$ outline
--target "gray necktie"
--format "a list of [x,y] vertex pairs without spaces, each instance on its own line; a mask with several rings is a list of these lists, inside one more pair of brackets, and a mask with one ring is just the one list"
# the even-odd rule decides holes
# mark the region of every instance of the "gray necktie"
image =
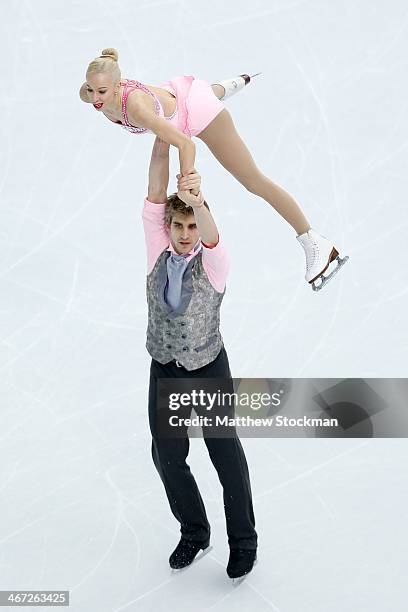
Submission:
[[186,255],[179,255],[172,253],[167,259],[167,273],[168,281],[165,293],[165,300],[174,310],[178,307],[180,302],[182,286],[183,276],[188,264],[186,259]]

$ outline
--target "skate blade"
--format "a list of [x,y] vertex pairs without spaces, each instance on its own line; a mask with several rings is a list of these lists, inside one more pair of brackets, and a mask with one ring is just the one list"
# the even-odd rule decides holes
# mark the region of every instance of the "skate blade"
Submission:
[[198,553],[192,562],[188,565],[184,567],[179,569],[171,568],[171,574],[172,574],[176,575],[181,573],[188,569],[196,562],[200,560],[213,549],[213,545],[209,545],[207,548]]
[[233,578],[231,579],[232,583],[232,586],[235,588],[239,586],[249,575],[257,563],[258,562],[257,558],[254,562],[253,567],[250,572],[248,572],[242,576],[241,576],[237,578]]
[[340,255],[335,247],[333,247],[329,256],[327,260],[325,267],[320,271],[321,272],[309,281],[308,280],[309,284],[313,284],[318,279],[322,278],[325,272],[333,261]]
[[[341,259],[339,255],[334,259],[337,263],[336,267],[332,271],[332,272],[325,277],[324,272],[316,279],[311,283],[313,291],[320,291],[337,273],[345,263],[350,259],[348,255]],[[322,281],[316,286],[316,280]]]

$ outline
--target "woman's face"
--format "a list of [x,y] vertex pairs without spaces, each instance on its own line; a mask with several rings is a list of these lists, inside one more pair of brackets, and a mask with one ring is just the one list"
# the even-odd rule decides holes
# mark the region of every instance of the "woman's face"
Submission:
[[112,107],[115,97],[115,91],[117,91],[117,86],[109,74],[99,73],[93,73],[87,76],[86,85],[86,90],[89,100],[93,105],[96,110],[100,110],[104,107]]

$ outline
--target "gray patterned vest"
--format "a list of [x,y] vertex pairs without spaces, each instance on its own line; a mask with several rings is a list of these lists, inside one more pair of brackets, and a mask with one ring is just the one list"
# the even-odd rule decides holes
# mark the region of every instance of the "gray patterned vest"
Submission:
[[220,314],[220,306],[226,290],[221,294],[213,288],[203,268],[201,252],[190,260],[184,273],[182,287],[180,305],[174,310],[164,301],[164,293],[167,281],[167,271],[166,260],[170,256],[170,252],[166,250],[159,256],[152,271],[147,277],[148,326],[146,347],[152,358],[163,364],[176,360],[189,371],[197,369],[206,365],[214,360],[223,346],[222,337],[219,330]]

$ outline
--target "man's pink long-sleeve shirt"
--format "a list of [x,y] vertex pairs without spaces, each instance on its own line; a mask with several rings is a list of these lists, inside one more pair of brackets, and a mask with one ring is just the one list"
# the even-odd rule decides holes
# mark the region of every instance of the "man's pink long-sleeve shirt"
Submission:
[[[152,203],[145,197],[142,213],[142,217],[147,251],[147,273],[150,274],[159,256],[165,249],[171,252],[176,252],[173,247],[170,240],[170,235],[164,221],[165,207],[166,203]],[[202,263],[209,280],[214,289],[220,293],[224,291],[230,263],[228,254],[220,238],[218,242],[213,248],[206,247],[202,242]],[[187,262],[196,255],[197,251],[192,250],[186,255]]]

